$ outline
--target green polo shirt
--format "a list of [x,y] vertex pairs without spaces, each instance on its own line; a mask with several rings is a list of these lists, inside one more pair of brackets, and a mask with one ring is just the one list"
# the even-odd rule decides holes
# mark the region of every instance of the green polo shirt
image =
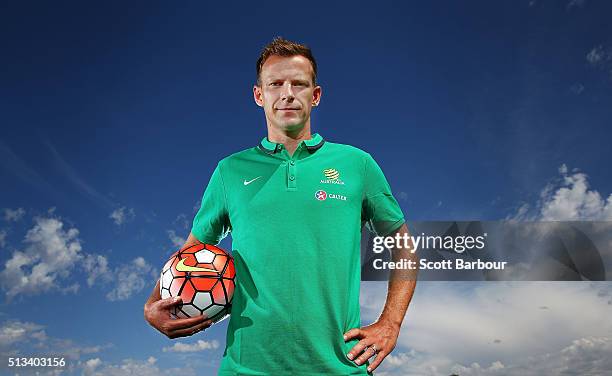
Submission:
[[324,141],[320,135],[314,134],[310,140],[302,141],[292,157],[281,144],[273,143],[264,138],[258,146],[233,154],[219,162],[204,193],[200,209],[194,219],[192,232],[201,242],[216,244],[231,231],[233,253],[236,269],[236,286],[228,329],[226,347],[219,371],[219,375],[354,375],[367,374],[366,365],[358,366],[345,356],[358,340],[344,342],[343,334],[350,329],[360,327],[360,234],[364,222],[379,235],[391,234],[404,223],[403,215],[380,168],[368,153],[351,146]]

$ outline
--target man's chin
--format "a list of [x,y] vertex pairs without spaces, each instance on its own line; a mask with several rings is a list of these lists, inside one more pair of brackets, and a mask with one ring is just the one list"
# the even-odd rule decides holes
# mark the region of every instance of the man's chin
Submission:
[[286,132],[295,132],[300,131],[304,128],[305,124],[306,123],[279,123],[278,128]]

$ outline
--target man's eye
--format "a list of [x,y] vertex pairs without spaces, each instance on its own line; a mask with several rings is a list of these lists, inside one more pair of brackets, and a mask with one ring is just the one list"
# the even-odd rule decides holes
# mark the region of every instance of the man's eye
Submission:
[[273,86],[281,86],[281,84],[282,83],[274,82],[269,85]]

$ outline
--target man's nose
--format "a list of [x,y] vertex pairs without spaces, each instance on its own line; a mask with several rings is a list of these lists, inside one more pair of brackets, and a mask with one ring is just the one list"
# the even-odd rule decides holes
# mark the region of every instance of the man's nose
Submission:
[[288,84],[283,85],[283,89],[281,95],[282,99],[285,100],[290,100],[294,99],[294,96],[292,86],[290,83],[286,83]]

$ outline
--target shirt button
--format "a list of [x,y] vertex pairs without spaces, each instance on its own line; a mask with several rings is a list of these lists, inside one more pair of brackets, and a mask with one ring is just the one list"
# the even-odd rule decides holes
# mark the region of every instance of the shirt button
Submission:
[[295,180],[295,178],[292,174],[289,178],[291,181]]
[[292,166],[295,165],[295,161],[290,161],[290,163]]

